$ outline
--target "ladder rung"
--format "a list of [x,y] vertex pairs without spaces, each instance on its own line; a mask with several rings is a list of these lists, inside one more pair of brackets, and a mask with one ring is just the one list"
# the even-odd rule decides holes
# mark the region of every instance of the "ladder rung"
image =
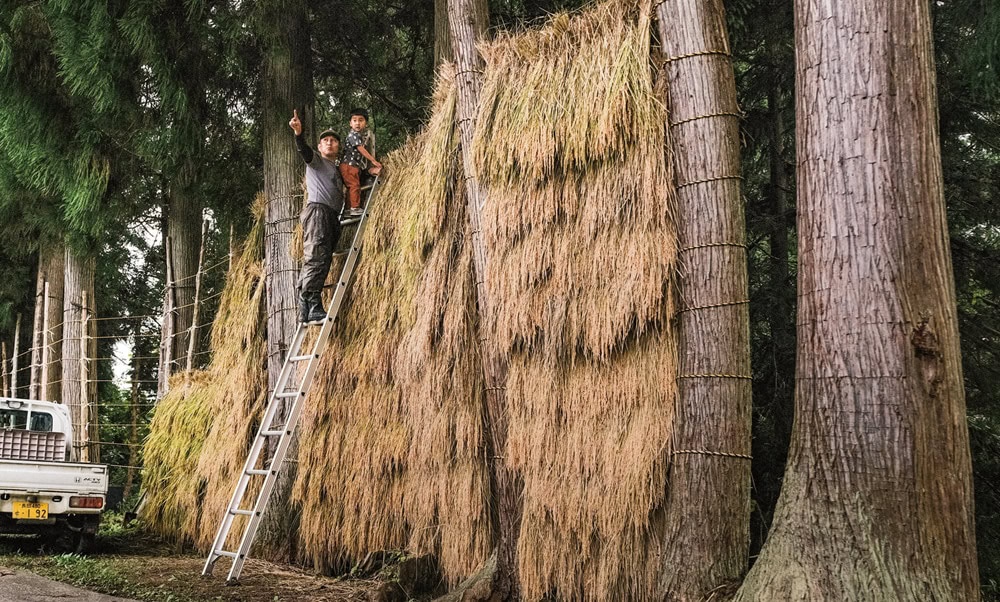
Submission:
[[341,226],[352,225],[361,222],[361,217],[353,217],[351,218],[342,219],[340,222]]
[[265,430],[261,431],[261,436],[280,436],[282,435],[287,431],[283,430]]
[[305,355],[292,356],[288,360],[294,362],[305,361],[314,358],[319,358],[319,354],[309,354]]
[[229,551],[223,550],[218,550],[214,553],[219,556],[223,556],[232,558],[236,558],[240,555],[236,552]]
[[280,392],[275,395],[278,398],[291,398],[296,397],[300,395],[300,391],[288,391],[284,392]]
[[366,184],[368,185],[361,186],[360,189],[362,191],[371,189],[374,185],[375,184]]
[[230,513],[236,515],[251,516],[255,513],[251,510],[239,509],[230,509]]
[[260,469],[249,469],[245,471],[245,475],[255,476],[253,475],[260,476],[267,476],[271,471]]

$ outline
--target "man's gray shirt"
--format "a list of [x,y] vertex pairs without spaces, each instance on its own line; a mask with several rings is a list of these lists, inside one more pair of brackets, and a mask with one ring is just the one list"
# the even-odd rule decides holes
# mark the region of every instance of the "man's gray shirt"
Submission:
[[296,146],[306,163],[306,183],[308,195],[308,202],[326,205],[338,213],[342,210],[344,202],[343,193],[343,184],[337,163],[326,159],[317,153],[305,143],[301,136],[295,136]]

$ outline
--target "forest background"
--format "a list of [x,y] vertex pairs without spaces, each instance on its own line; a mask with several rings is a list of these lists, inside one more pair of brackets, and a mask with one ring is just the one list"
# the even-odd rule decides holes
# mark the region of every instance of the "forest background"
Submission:
[[[162,348],[156,321],[140,317],[162,315],[167,265],[163,232],[173,232],[172,265],[196,262],[203,218],[209,216],[203,265],[225,264],[230,246],[250,229],[252,201],[264,182],[261,118],[266,100],[260,92],[267,40],[291,2],[152,1],[110,2],[59,0],[28,2],[0,0],[0,338],[12,356],[18,316],[22,321],[17,349],[30,349],[39,273],[67,247],[93,271],[93,308],[99,318],[96,373],[101,461],[115,465],[114,482],[136,491],[136,475],[126,467],[141,465],[141,439],[157,394]],[[988,0],[932,1],[944,181],[957,293],[974,476],[979,564],[984,592],[1000,591],[1000,327],[1000,140],[1000,11]],[[788,0],[733,0],[725,3],[740,105],[750,284],[751,347],[753,374],[753,471],[752,556],[765,540],[781,484],[792,424],[796,340],[795,124],[792,2]],[[441,43],[441,3],[309,2],[309,57],[314,90],[313,129],[345,129],[351,106],[370,108],[380,154],[398,146],[425,121]],[[495,0],[489,4],[492,29],[520,29],[554,11],[579,7],[576,0]],[[211,322],[225,270],[205,271],[201,325]],[[131,398],[142,399],[138,433],[132,431]],[[206,364],[203,327],[195,343],[197,365]],[[19,395],[27,395],[27,375],[21,374]]]

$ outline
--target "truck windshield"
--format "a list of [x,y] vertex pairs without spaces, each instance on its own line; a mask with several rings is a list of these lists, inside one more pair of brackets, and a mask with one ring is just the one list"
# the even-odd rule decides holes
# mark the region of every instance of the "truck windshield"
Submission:
[[14,429],[49,432],[53,429],[53,419],[52,415],[44,412],[32,412],[30,418],[30,428],[28,425],[28,412],[24,410],[0,409],[0,429]]

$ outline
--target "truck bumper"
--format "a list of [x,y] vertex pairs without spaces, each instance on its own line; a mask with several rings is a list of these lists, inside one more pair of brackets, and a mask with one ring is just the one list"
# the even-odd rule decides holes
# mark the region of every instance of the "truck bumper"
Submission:
[[93,534],[97,532],[100,522],[100,514],[68,514],[52,516],[45,520],[16,520],[12,518],[11,513],[0,513],[0,533],[7,534],[37,534],[60,533],[68,531],[89,534]]

